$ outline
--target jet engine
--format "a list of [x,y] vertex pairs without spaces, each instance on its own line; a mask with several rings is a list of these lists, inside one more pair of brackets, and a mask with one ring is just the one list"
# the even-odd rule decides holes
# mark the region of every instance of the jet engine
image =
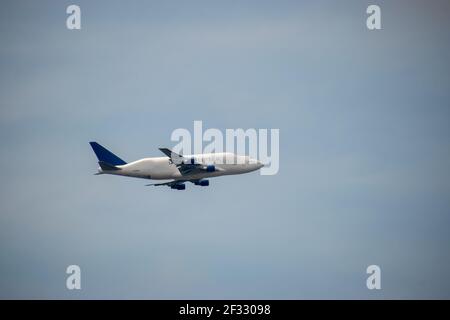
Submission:
[[193,183],[196,185],[205,186],[209,186],[209,180],[200,180]]
[[172,185],[171,188],[172,189],[181,190],[185,190],[186,187],[185,184],[174,184],[176,185]]

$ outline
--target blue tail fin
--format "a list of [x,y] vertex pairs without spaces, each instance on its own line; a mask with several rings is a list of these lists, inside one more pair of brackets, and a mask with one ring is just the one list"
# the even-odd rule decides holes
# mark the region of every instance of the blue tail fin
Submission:
[[109,164],[114,166],[118,165],[122,165],[126,164],[126,162],[112,153],[102,146],[96,142],[90,142],[90,144],[97,157],[99,161],[108,163]]

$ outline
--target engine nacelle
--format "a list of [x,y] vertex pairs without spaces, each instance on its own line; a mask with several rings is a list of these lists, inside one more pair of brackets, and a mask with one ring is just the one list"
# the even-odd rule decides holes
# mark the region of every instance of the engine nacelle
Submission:
[[171,189],[181,190],[185,190],[186,187],[185,184],[176,184],[172,186],[171,185]]
[[195,185],[204,186],[209,186],[209,180],[198,180],[200,181],[195,181],[194,183]]
[[208,172],[214,172],[215,170],[215,166],[213,165],[207,165],[206,170]]

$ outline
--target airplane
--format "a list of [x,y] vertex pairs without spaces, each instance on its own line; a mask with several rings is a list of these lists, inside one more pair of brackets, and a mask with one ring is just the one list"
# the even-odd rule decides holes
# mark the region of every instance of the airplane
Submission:
[[246,173],[258,170],[264,166],[261,162],[248,156],[237,155],[233,153],[214,153],[190,155],[183,155],[175,153],[167,148],[158,148],[166,156],[160,157],[145,158],[128,163],[123,160],[96,142],[89,142],[98,159],[99,166],[97,175],[104,174],[108,174],[148,179],[157,180],[172,180],[164,183],[147,184],[146,186],[167,186],[172,189],[181,190],[185,190],[186,187],[185,182],[189,182],[199,186],[209,186],[209,178],[227,175],[233,175]]

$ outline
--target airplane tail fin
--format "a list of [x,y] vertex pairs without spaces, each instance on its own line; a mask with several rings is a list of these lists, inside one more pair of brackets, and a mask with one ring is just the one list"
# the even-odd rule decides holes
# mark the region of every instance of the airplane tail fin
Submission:
[[96,142],[90,142],[90,144],[97,157],[99,161],[100,165],[105,163],[113,167],[119,165],[124,165],[127,163],[126,162]]

